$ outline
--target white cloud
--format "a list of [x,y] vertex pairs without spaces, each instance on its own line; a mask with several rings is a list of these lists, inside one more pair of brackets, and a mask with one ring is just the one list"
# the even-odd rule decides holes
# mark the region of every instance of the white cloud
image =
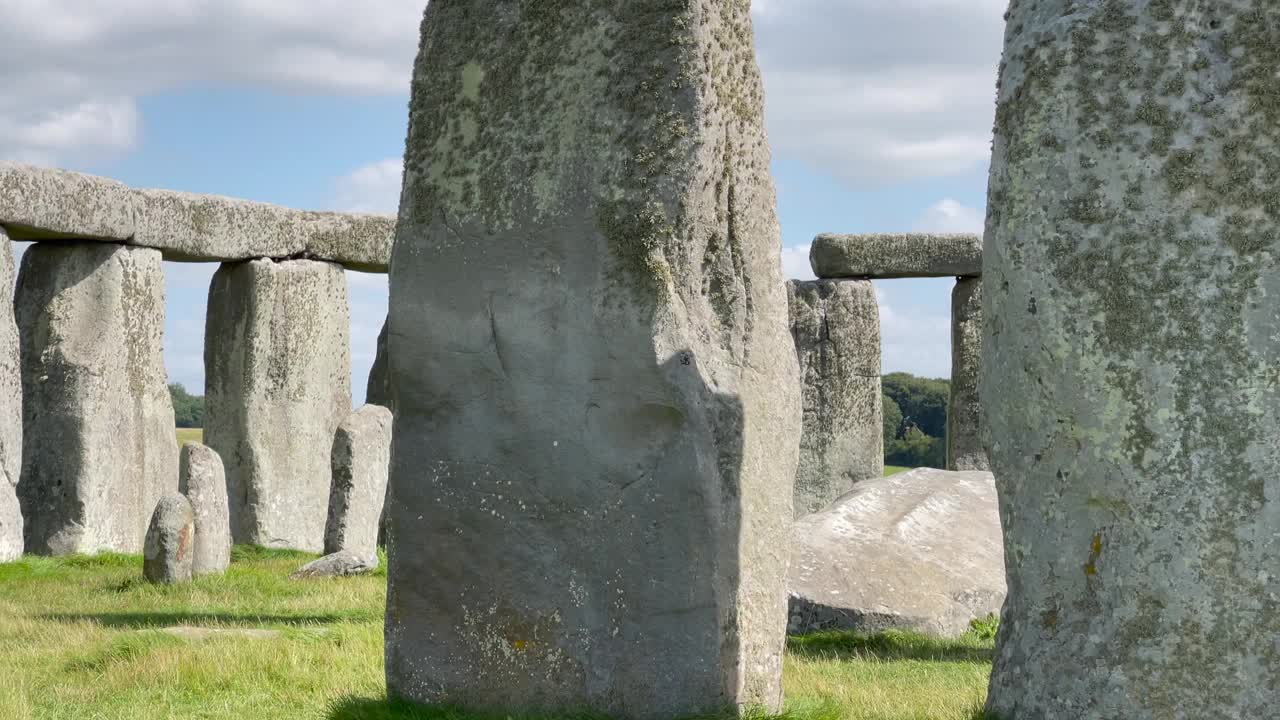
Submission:
[[810,244],[782,248],[781,257],[782,270],[784,279],[811,280],[816,278],[812,270],[809,258]]
[[[950,309],[949,299],[952,280],[933,279],[922,281],[888,281],[875,283],[881,322],[882,361],[884,373],[907,372],[920,376],[942,378],[949,377],[951,364]],[[909,295],[928,295],[932,299],[941,299],[936,308],[900,310],[899,303],[910,306]],[[921,288],[908,286],[903,283],[927,283],[930,287],[922,293]]]
[[335,190],[331,208],[341,211],[396,214],[398,209],[403,170],[403,161],[399,158],[391,158],[363,166],[340,178],[335,183]]
[[983,234],[985,223],[985,210],[978,208],[972,208],[947,197],[927,209],[914,224],[912,229],[917,232],[956,233],[970,233]]

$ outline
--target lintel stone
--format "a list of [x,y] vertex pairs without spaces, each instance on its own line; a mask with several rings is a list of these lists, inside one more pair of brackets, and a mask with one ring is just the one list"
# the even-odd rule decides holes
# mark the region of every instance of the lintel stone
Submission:
[[0,223],[12,239],[18,241],[53,239],[97,239],[120,242],[129,240],[135,232],[135,215],[131,191],[127,186],[114,180],[63,170],[50,169],[0,161]]
[[974,234],[899,233],[895,234],[855,234],[851,235],[823,234],[816,237],[810,249],[810,264],[817,277],[825,279],[854,278],[888,279],[924,277],[943,277],[980,276],[982,269],[982,237]]

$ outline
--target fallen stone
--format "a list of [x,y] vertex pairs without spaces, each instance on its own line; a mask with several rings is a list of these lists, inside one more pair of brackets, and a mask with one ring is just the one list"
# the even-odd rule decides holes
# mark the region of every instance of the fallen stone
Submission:
[[222,265],[211,282],[205,345],[206,389],[205,442],[224,460],[233,540],[237,543],[320,552],[323,548],[331,485],[331,453],[336,429],[351,410],[349,324],[345,276],[339,265],[306,260],[284,261],[258,260]]
[[982,238],[973,234],[943,234],[911,233],[910,234],[818,235],[811,245],[810,260],[813,271],[820,278],[856,278],[889,279],[899,278],[976,276],[982,273]]
[[386,643],[388,694],[414,701],[549,714],[572,709],[642,719],[693,716],[746,705],[778,710],[786,618],[784,580],[800,422],[798,371],[789,325],[749,3],[540,3],[429,3],[413,86],[405,188],[391,267],[390,366],[395,398]]
[[195,529],[195,544],[191,570],[195,576],[224,573],[230,562],[231,540],[227,489],[223,463],[217,453],[203,444],[188,441],[180,450],[179,489],[190,501],[194,515]]
[[284,634],[277,630],[253,628],[210,628],[186,626],[175,626],[177,627],[162,628],[155,631],[190,641],[203,641],[211,639],[224,638],[255,640],[268,640],[280,638]]
[[345,550],[361,557],[375,556],[378,545],[379,526],[386,494],[389,469],[392,414],[387,408],[368,404],[349,415],[337,429],[332,450],[332,484],[325,537],[325,552],[330,554]]
[[140,553],[151,514],[161,496],[177,488],[178,450],[174,437],[174,416],[163,359],[164,279],[159,251],[93,242],[89,243],[37,243],[26,250],[17,284],[15,313],[22,340],[24,440],[18,492],[26,522],[26,552],[37,554],[95,553],[101,551]]
[[392,407],[390,375],[388,364],[387,341],[388,325],[385,320],[376,342],[376,353],[374,362],[371,367],[367,382],[366,399],[367,403],[388,408]]
[[[14,317],[11,292],[0,292],[0,562],[8,562],[19,558],[23,551],[23,520],[15,488],[20,478],[22,451],[22,407],[21,364],[18,333]],[[14,267],[13,248],[4,230],[0,227],[0,288],[12,288],[14,283]]]
[[14,240],[83,239],[128,241],[135,233],[135,211],[132,195],[128,187],[116,181],[69,171],[43,168],[0,160],[0,224]]
[[952,297],[952,367],[949,404],[947,411],[947,465],[949,470],[964,471],[989,471],[990,467],[980,430],[980,410],[979,387],[981,364],[982,313],[982,282],[980,278],[960,278],[954,287]]
[[144,548],[144,577],[153,583],[172,584],[189,582],[192,578],[192,563],[194,554],[195,534],[194,515],[190,502],[182,494],[174,493],[162,497],[156,507],[146,536]]
[[982,418],[999,491],[1010,580],[986,710],[995,718],[1176,719],[1276,717],[1280,702],[1280,367],[1280,216],[1273,203],[1280,139],[1276,100],[1277,3],[1267,0],[1197,3],[1038,1],[1010,3],[991,165],[984,295]]
[[362,574],[375,570],[379,562],[375,549],[374,553],[364,555],[346,550],[335,552],[324,556],[301,567],[290,575],[290,579],[304,579],[324,577],[341,577]]
[[802,392],[803,424],[793,503],[796,518],[822,509],[851,489],[857,482],[884,476],[880,326],[878,304],[871,281],[821,281],[788,281],[792,333],[799,361]]
[[942,636],[956,636],[968,629],[970,620],[1000,612],[1005,593],[1003,552],[995,486],[990,473],[918,469],[884,478],[862,482],[826,510],[797,520],[792,531],[792,558],[787,590],[790,602],[790,633],[799,634],[825,630],[844,630],[873,633],[889,629],[911,630]]

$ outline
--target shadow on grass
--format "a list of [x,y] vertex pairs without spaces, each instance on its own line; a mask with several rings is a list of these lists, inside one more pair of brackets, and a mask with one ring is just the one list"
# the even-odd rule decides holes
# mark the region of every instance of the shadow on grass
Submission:
[[788,654],[808,659],[865,660],[895,661],[908,660],[946,662],[991,663],[994,653],[989,643],[969,638],[952,639],[938,638],[911,632],[891,630],[876,634],[863,634],[848,632],[824,632],[788,638],[787,647]]
[[95,622],[107,628],[118,629],[138,629],[171,627],[182,625],[222,625],[252,627],[275,626],[298,626],[360,621],[367,619],[363,614],[314,614],[288,615],[182,612],[137,612],[125,613],[52,614],[40,616],[40,619],[66,623],[83,622]]
[[[400,700],[348,697],[334,702],[329,709],[326,720],[611,720],[611,716],[587,711],[552,715],[541,714],[488,713],[471,711],[449,706],[423,706]],[[731,711],[686,717],[681,720],[838,720],[842,715],[839,708],[829,704],[819,704],[805,709],[789,710],[781,714],[770,714],[759,710]]]

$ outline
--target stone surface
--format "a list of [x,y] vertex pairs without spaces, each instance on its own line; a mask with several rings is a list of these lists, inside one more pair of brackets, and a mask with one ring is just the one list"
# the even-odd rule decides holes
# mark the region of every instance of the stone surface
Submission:
[[375,569],[379,563],[375,548],[374,553],[359,553],[348,550],[337,551],[324,556],[301,567],[290,575],[290,579],[302,579],[326,577],[341,577],[366,573]]
[[970,620],[999,612],[1005,595],[1004,560],[995,486],[991,473],[973,472],[959,473],[923,468],[864,482],[823,511],[798,520],[793,529],[791,568],[788,583],[791,633],[803,633],[834,629],[867,632],[904,629],[951,637],[967,631]]
[[906,233],[908,234],[818,235],[811,246],[810,260],[813,271],[820,278],[869,278],[890,279],[897,278],[975,276],[982,273],[982,238],[973,234]]
[[950,396],[947,414],[947,468],[958,471],[988,471],[990,467],[980,430],[980,408],[979,387],[981,364],[982,313],[982,282],[980,278],[962,278],[957,281],[952,294],[952,309],[951,344],[952,352]]
[[884,474],[883,407],[881,383],[881,343],[878,304],[872,282],[855,280],[833,281],[788,281],[792,333],[800,366],[803,412],[803,425],[793,504],[796,518],[823,509],[862,480],[878,478]]
[[178,461],[173,410],[163,361],[164,279],[159,251],[95,243],[36,243],[25,252],[17,286],[15,308],[22,346],[24,437],[22,470],[18,489],[25,519],[26,552],[39,554],[92,553],[105,550],[140,553],[150,516],[160,496],[177,488]]
[[[0,292],[0,562],[7,562],[18,558],[23,552],[23,520],[16,494],[16,487],[20,476],[22,452],[22,403],[21,364],[18,333],[14,317],[11,292]],[[13,247],[4,230],[0,227],[0,288],[12,288],[14,283],[14,264]]]
[[185,496],[177,493],[163,495],[159,501],[152,516],[145,540],[144,551],[144,576],[153,583],[172,584],[190,582],[193,573],[192,564],[195,551],[195,519],[192,506]]
[[479,0],[428,5],[412,90],[405,187],[391,269],[390,361],[395,403],[386,658],[389,694],[417,700],[547,712],[591,710],[637,718],[678,718],[747,703],[777,709],[786,618],[784,580],[800,422],[798,374],[779,262],[780,245],[748,3],[519,3]]
[[387,340],[388,324],[385,320],[377,339],[375,360],[371,367],[367,383],[366,400],[368,404],[391,408],[392,395],[390,384],[390,374],[388,362]]
[[227,490],[224,467],[219,454],[201,443],[189,442],[182,446],[180,453],[179,489],[190,501],[194,515],[195,527],[195,540],[192,571],[195,576],[223,573],[230,564],[231,539]]
[[392,414],[387,408],[368,404],[349,415],[337,429],[332,450],[332,484],[325,537],[325,552],[331,554],[344,549],[362,557],[376,555],[380,523],[386,492],[389,469]]
[[[189,641],[202,641],[217,638],[226,638],[256,640],[269,640],[281,637],[283,633],[277,630],[254,628],[211,628],[187,626],[175,626],[152,631],[148,630],[142,632],[158,632]],[[324,628],[309,631],[324,633]]]
[[127,241],[135,233],[135,214],[133,198],[128,187],[113,180],[62,170],[51,169],[0,161],[0,224],[15,240],[31,240],[76,238]]
[[318,552],[323,546],[331,483],[330,455],[336,428],[351,410],[349,328],[346,282],[340,265],[306,260],[284,261],[258,260],[222,265],[211,282],[205,344],[206,390],[205,442],[224,459],[232,532],[234,542]]
[[1276,101],[1278,5],[1264,0],[1225,0],[1213,3],[1039,1],[1010,5],[990,180],[984,278],[983,419],[999,489],[1010,583],[989,696],[989,709],[1000,718],[1162,719],[1271,718],[1280,706],[1280,387],[1276,380],[1280,341],[1280,216],[1273,197],[1280,160],[1280,105]]

